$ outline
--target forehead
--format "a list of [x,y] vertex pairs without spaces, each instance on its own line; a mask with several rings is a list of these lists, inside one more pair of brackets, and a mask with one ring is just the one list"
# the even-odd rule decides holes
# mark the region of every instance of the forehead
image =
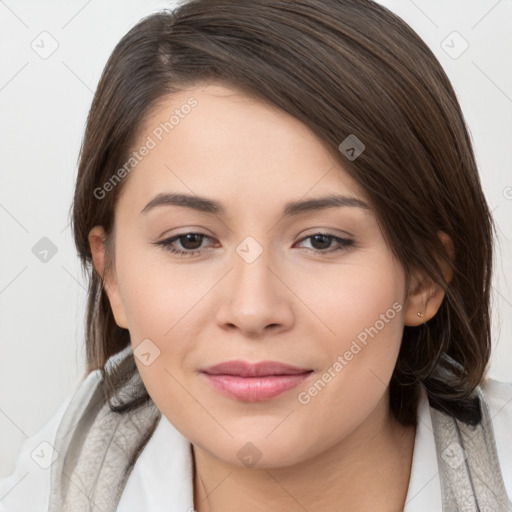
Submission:
[[251,97],[236,89],[222,84],[199,84],[160,99],[142,122],[132,149],[140,158],[131,171],[122,194],[130,196],[130,204],[143,208],[149,198],[163,192],[180,192],[217,197],[228,203],[234,201],[248,206],[258,203],[279,204],[311,194],[316,196],[328,193],[342,193],[368,200],[363,189],[351,178],[325,144],[302,122],[275,106]]

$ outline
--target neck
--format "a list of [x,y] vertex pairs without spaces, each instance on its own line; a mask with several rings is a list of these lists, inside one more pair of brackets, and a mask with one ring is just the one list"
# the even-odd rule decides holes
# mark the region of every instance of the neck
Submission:
[[270,509],[293,510],[322,510],[326,512],[343,510],[373,511],[377,502],[381,512],[403,510],[409,483],[416,428],[402,426],[391,417],[386,394],[384,398],[363,424],[335,445],[311,458],[286,467],[252,468],[240,468],[225,463],[199,447],[194,446],[194,505],[197,512],[232,512],[241,510],[266,511]]

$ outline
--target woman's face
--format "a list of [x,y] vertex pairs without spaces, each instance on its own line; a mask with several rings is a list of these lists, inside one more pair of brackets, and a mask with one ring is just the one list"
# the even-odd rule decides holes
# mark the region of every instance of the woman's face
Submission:
[[[307,127],[289,114],[220,85],[203,85],[165,98],[146,120],[135,144],[135,165],[127,177],[115,209],[115,271],[107,289],[117,323],[129,330],[138,369],[153,401],[170,422],[195,445],[223,462],[242,467],[257,462],[259,467],[287,466],[313,457],[346,440],[351,434],[376,428],[374,419],[388,413],[388,385],[398,356],[406,312],[405,273],[386,244],[366,195]],[[286,377],[206,377],[204,369],[234,359],[248,362],[275,361],[310,371]],[[340,199],[321,204],[328,197]],[[101,190],[112,193],[108,185]]]

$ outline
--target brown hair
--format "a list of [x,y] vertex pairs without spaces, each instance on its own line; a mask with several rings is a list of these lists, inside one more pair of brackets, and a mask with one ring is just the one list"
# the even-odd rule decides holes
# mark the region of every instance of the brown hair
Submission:
[[[112,372],[103,369],[107,360],[130,344],[129,332],[116,325],[101,277],[92,269],[88,233],[93,226],[102,225],[107,233],[107,265],[114,266],[113,233],[115,204],[123,182],[99,200],[94,193],[126,163],[139,126],[156,102],[186,86],[202,82],[221,81],[279,107],[303,122],[324,142],[344,168],[367,192],[389,246],[402,264],[409,279],[412,269],[422,269],[445,289],[445,297],[435,317],[418,327],[405,326],[399,356],[390,384],[390,407],[394,417],[404,425],[415,424],[420,385],[425,386],[431,405],[473,424],[480,420],[478,402],[471,394],[485,377],[491,349],[489,300],[493,250],[494,224],[483,193],[469,135],[454,91],[438,60],[417,34],[402,19],[370,0],[258,0],[247,2],[228,0],[191,0],[174,9],[147,16],[131,29],[116,46],[105,67],[90,110],[81,153],[73,207],[73,231],[78,252],[89,279],[86,342],[88,372],[100,368],[112,395],[137,370],[132,354]],[[339,143],[353,133],[367,146],[358,158],[350,162],[338,149]],[[453,240],[455,259],[453,265],[437,235],[442,230]],[[138,406],[150,398],[144,390],[116,410],[121,412]],[[452,267],[454,277],[449,284],[444,281],[440,266],[443,261]]]

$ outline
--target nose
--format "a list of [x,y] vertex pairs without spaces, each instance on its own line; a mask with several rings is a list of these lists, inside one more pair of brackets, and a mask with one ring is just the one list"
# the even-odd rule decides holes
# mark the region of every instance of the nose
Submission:
[[294,295],[287,286],[286,282],[272,266],[263,252],[255,261],[249,263],[237,255],[234,255],[234,267],[224,280],[222,292],[223,300],[217,312],[217,322],[223,329],[238,330],[248,337],[260,337],[271,331],[275,333],[281,331],[285,331],[291,328],[294,322],[293,306],[292,302]]

